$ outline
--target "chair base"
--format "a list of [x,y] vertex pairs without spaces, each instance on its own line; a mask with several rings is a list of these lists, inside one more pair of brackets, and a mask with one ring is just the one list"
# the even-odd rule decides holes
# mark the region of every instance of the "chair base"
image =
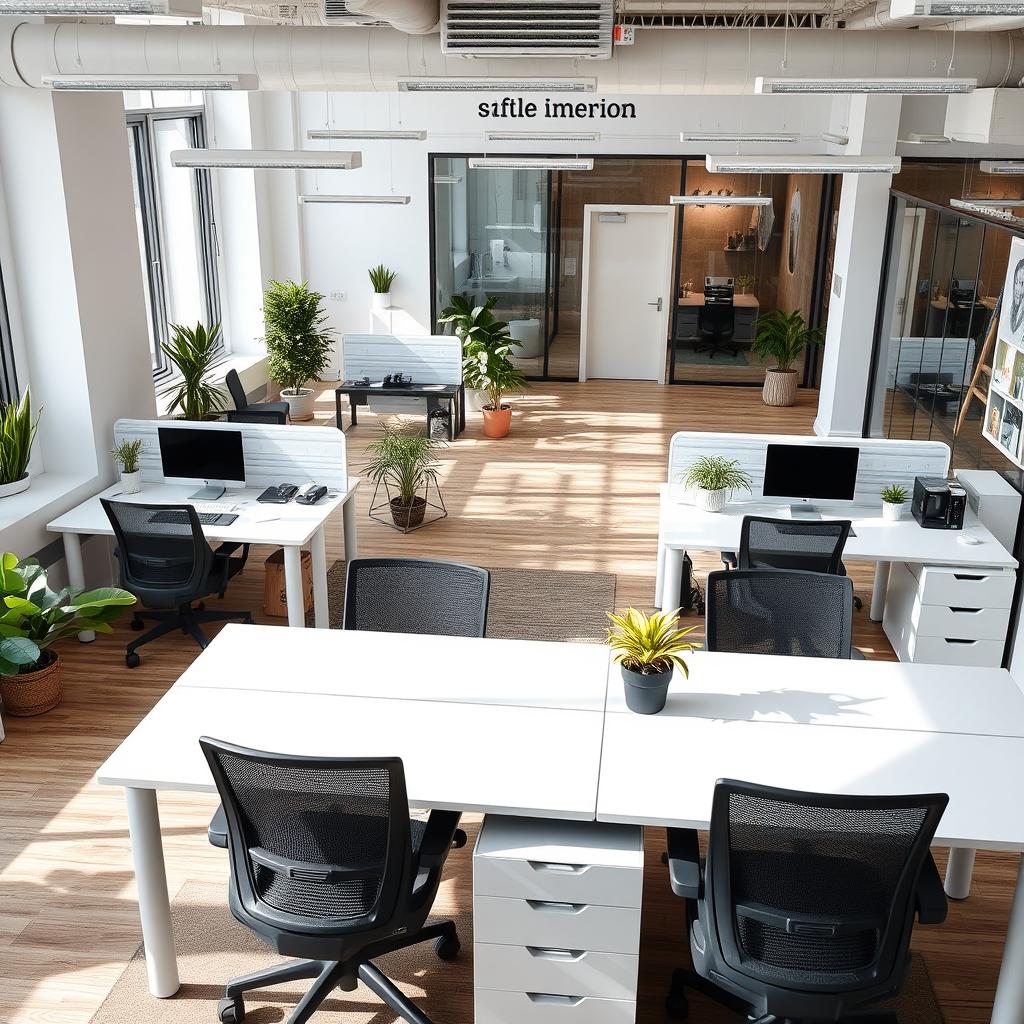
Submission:
[[248,624],[252,623],[252,614],[247,611],[207,611],[201,601],[196,607],[191,604],[184,605],[175,611],[149,610],[135,611],[130,623],[132,629],[138,631],[143,629],[146,620],[154,621],[156,625],[137,639],[127,645],[125,659],[129,668],[136,668],[142,662],[136,652],[138,648],[159,638],[180,629],[183,634],[191,635],[200,647],[206,649],[209,641],[199,626],[203,623],[219,622],[239,619]]
[[724,354],[735,357],[738,353],[738,349],[735,345],[711,343],[700,343],[693,346],[694,353],[709,353],[709,359],[713,359],[718,354]]
[[353,991],[360,980],[393,1012],[410,1024],[432,1024],[431,1020],[388,979],[372,962],[373,957],[433,939],[437,955],[443,960],[453,960],[458,954],[460,947],[454,921],[444,921],[422,928],[413,935],[394,937],[366,947],[361,957],[347,961],[293,960],[262,971],[235,978],[226,985],[224,998],[218,1003],[218,1015],[222,1024],[241,1024],[245,1011],[242,997],[245,992],[303,979],[316,979],[289,1017],[286,1024],[305,1024],[334,990]]

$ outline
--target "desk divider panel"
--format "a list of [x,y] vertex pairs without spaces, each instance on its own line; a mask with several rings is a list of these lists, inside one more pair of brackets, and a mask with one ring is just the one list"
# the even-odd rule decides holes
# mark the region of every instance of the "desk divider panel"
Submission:
[[241,431],[247,487],[261,488],[285,482],[300,484],[308,480],[343,490],[348,488],[347,454],[344,434],[333,427],[315,427],[173,420],[137,420],[123,419],[116,422],[114,428],[115,443],[140,438],[144,441],[140,467],[144,482],[164,482],[157,432],[158,428],[177,429],[184,428]]
[[372,382],[381,381],[387,375],[399,372],[409,375],[416,384],[458,384],[462,382],[462,355],[461,342],[457,337],[448,335],[413,337],[401,337],[389,335],[343,334],[342,340],[343,379],[354,380],[366,376]]

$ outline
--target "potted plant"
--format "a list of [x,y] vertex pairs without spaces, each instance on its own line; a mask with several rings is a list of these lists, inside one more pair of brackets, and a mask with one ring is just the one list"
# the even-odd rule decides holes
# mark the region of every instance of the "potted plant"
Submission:
[[727,502],[733,491],[740,490],[751,491],[751,477],[739,467],[737,460],[731,460],[718,456],[703,456],[698,459],[686,470],[681,479],[682,484],[693,493],[695,506],[707,512],[720,512]]
[[132,440],[124,440],[113,449],[111,453],[120,466],[120,481],[122,488],[122,493],[126,495],[140,492],[142,488],[141,470],[139,464],[140,457],[144,442],[140,437]]
[[483,345],[463,359],[463,378],[466,385],[481,390],[487,397],[482,409],[484,436],[491,438],[502,438],[508,435],[511,425],[512,408],[501,400],[507,394],[520,392],[528,386],[525,377],[509,359],[510,344],[496,342]]
[[368,271],[373,289],[373,309],[383,309],[391,306],[391,288],[396,277],[396,273],[385,266],[381,264]]
[[26,490],[30,484],[31,478],[28,468],[29,461],[38,425],[38,415],[33,422],[31,414],[31,403],[30,392],[27,388],[20,402],[11,402],[0,408],[0,498]]
[[308,283],[282,282],[272,280],[265,291],[263,308],[270,376],[281,385],[280,397],[288,403],[290,419],[307,420],[313,417],[313,389],[304,387],[308,381],[319,378],[329,367],[334,344],[332,329],[324,326],[328,317],[321,307],[323,294],[310,290]]
[[777,309],[765,314],[756,321],[756,336],[751,350],[762,359],[775,362],[766,369],[766,374],[762,395],[765,404],[771,406],[791,406],[795,402],[799,377],[793,366],[808,345],[823,343],[825,333],[820,329],[808,327],[799,310],[787,313]]
[[421,525],[426,509],[426,488],[429,483],[437,481],[437,456],[445,443],[393,421],[384,421],[379,438],[366,447],[368,461],[363,468],[369,477],[377,486],[384,485],[389,496],[389,503],[393,521],[400,529],[407,530]]
[[200,322],[193,327],[177,324],[170,325],[171,340],[162,344],[163,351],[179,371],[181,379],[173,393],[168,413],[179,412],[179,417],[188,420],[208,420],[217,418],[225,406],[224,393],[208,379],[213,365],[222,353],[220,345],[220,324],[216,323],[208,328]]
[[735,282],[736,286],[740,289],[740,294],[745,295],[750,287],[754,284],[754,277],[749,274],[736,275]]
[[608,630],[608,643],[614,654],[614,659],[621,667],[626,702],[629,709],[640,714],[656,714],[664,708],[673,671],[677,665],[687,678],[689,669],[681,655],[700,646],[685,639],[696,627],[678,629],[679,611],[646,613],[629,607],[621,614],[607,613],[612,625]]
[[[497,302],[497,296],[488,297],[483,305],[475,306],[464,296],[454,295],[446,308],[440,312],[438,324],[449,324],[462,343],[464,365],[466,360],[478,354],[482,348],[498,344],[502,339],[509,344],[519,344],[509,335],[509,324],[496,318],[492,311]],[[464,379],[468,394],[469,405],[480,412],[488,400],[486,393],[482,388]]]
[[881,491],[883,520],[893,522],[899,521],[903,518],[904,510],[908,503],[908,492],[906,488],[897,484],[890,484]]
[[44,570],[35,559],[20,560],[13,553],[4,553],[0,558],[0,590],[6,610],[0,619],[0,693],[6,713],[17,716],[37,715],[52,710],[61,700],[61,665],[53,645],[84,630],[109,633],[113,621],[136,601],[133,595],[119,588],[104,588],[83,592],[70,588],[53,591],[48,587]]

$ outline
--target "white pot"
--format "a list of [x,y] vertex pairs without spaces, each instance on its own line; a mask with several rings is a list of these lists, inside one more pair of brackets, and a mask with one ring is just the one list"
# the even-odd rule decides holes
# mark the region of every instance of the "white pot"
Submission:
[[27,472],[24,476],[18,480],[5,484],[0,484],[0,498],[10,496],[26,490],[30,486],[31,474]]
[[372,296],[372,309],[384,309],[391,306],[391,293],[390,292],[380,293],[374,292]]
[[123,494],[127,495],[139,493],[142,489],[142,480],[141,469],[131,472],[120,471],[120,482]]
[[796,400],[798,381],[798,376],[795,370],[780,370],[776,368],[767,369],[762,393],[763,401],[766,405],[785,407],[792,406]]
[[520,320],[513,320],[509,322],[509,333],[511,338],[519,344],[512,349],[512,355],[521,358],[535,358],[541,355],[542,348],[541,339],[541,323],[538,318]]
[[884,521],[897,522],[904,518],[904,511],[910,502],[906,501],[900,503],[892,503],[883,501],[882,506],[882,517]]
[[282,389],[280,393],[281,399],[287,402],[289,407],[289,417],[293,420],[307,420],[313,418],[314,406],[314,389],[300,388],[295,390],[287,389]]
[[728,501],[729,493],[728,489],[710,490],[695,488],[694,499],[696,507],[706,512],[718,513],[722,510]]

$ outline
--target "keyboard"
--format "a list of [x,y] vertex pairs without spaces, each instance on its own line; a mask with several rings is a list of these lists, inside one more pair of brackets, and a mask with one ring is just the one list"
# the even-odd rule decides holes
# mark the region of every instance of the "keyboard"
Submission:
[[[165,525],[189,525],[190,520],[186,513],[178,510],[168,510],[164,511],[158,511],[152,514],[149,521],[156,524]],[[224,526],[229,525],[237,519],[238,515],[216,512],[196,512],[201,525],[211,525]]]

